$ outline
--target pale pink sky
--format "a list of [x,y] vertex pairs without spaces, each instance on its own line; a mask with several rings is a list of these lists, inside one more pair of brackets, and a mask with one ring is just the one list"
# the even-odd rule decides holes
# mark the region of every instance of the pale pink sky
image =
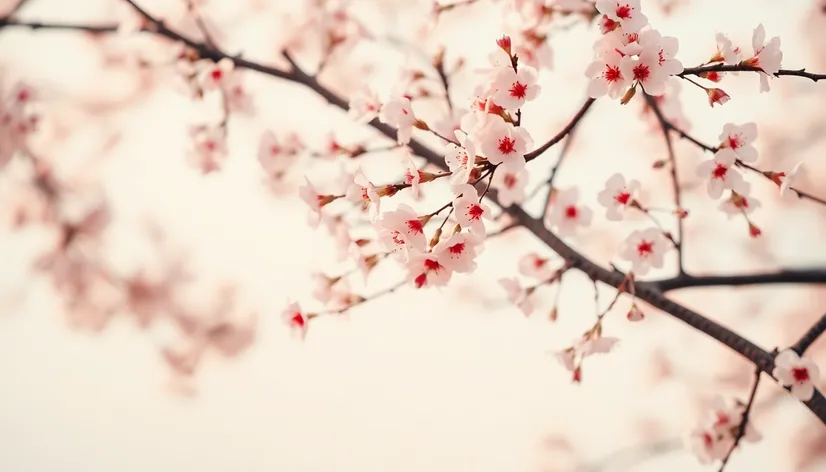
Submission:
[[[259,314],[260,328],[255,347],[236,360],[209,359],[197,377],[198,396],[179,399],[165,388],[169,373],[157,353],[170,334],[163,327],[141,334],[130,318],[119,318],[99,336],[71,330],[43,280],[29,276],[27,263],[40,235],[0,229],[0,295],[6,307],[0,316],[0,470],[14,472],[85,471],[212,471],[365,472],[576,470],[570,453],[543,451],[543,438],[550,434],[567,438],[579,459],[589,464],[618,449],[661,439],[679,438],[695,425],[701,401],[717,393],[746,397],[751,368],[713,341],[648,307],[645,322],[631,325],[624,318],[622,305],[605,322],[605,331],[623,340],[617,352],[588,362],[584,384],[576,386],[549,352],[565,347],[593,322],[593,286],[579,273],[566,280],[558,323],[551,325],[541,315],[527,320],[507,302],[495,280],[515,274],[517,257],[538,244],[525,234],[489,241],[475,275],[458,278],[444,291],[405,289],[351,311],[346,318],[315,322],[304,344],[291,340],[278,315],[288,299],[310,300],[310,271],[330,266],[334,251],[329,238],[306,227],[306,208],[293,193],[275,198],[265,190],[254,153],[264,127],[303,130],[312,144],[333,127],[344,137],[355,136],[340,112],[326,110],[309,92],[271,79],[249,76],[261,114],[231,128],[229,165],[221,174],[203,177],[191,171],[184,157],[187,121],[202,112],[166,86],[101,117],[77,109],[74,102],[116,100],[128,96],[136,81],[125,73],[100,71],[100,55],[88,42],[69,35],[4,29],[0,34],[0,69],[41,89],[46,113],[42,146],[64,172],[78,171],[113,136],[120,137],[96,174],[114,204],[118,223],[108,238],[113,265],[127,270],[151,258],[140,223],[147,216],[164,227],[176,247],[189,253],[199,280],[190,295],[194,303],[209,305],[220,282],[238,284],[243,306]],[[688,222],[689,269],[719,272],[826,263],[824,209],[802,201],[781,201],[772,185],[752,178],[764,207],[758,217],[766,237],[750,242],[740,222],[728,221],[702,191],[690,193],[685,203],[696,212]],[[760,94],[756,76],[725,79],[732,102],[712,110],[699,90],[683,87],[684,107],[693,124],[692,134],[713,142],[726,122],[758,122],[762,165],[770,169],[826,153],[826,139],[806,135],[825,121],[826,86],[794,78],[772,81],[772,93]],[[651,0],[642,0],[651,21],[662,33],[680,38],[680,60],[689,65],[702,62],[714,48],[714,33],[722,30],[748,49],[753,28],[762,21],[769,35],[783,38],[784,67],[826,71],[826,58],[813,44],[825,42],[826,17],[806,20],[814,2],[694,1],[665,18]],[[559,185],[580,185],[594,207],[596,191],[616,170],[641,176],[652,199],[668,203],[668,182],[650,170],[651,157],[663,152],[661,137],[633,119],[641,105],[599,101],[583,126]],[[677,293],[673,297],[769,348],[792,341],[826,306],[822,293],[810,288],[759,288],[734,291],[725,288]],[[542,137],[555,133],[581,103],[595,30],[578,27],[553,39],[556,68],[542,74],[543,98],[524,112],[531,134]],[[765,438],[734,456],[728,471],[793,471],[795,433],[819,427],[810,411],[783,395],[753,418]],[[439,36],[479,63],[501,29],[497,16],[474,9],[470,19],[456,18]],[[253,16],[226,14],[236,24],[229,41],[255,57],[269,57],[277,6]],[[66,21],[105,18],[115,1],[33,0],[28,17]],[[638,219],[619,229],[601,219],[578,244],[593,258],[608,262],[627,230],[645,224]],[[705,470],[692,454],[681,450],[647,462],[605,470],[687,472]],[[410,28],[399,2],[361,0],[368,19],[402,35]],[[364,168],[380,182],[399,173],[384,157],[370,158]],[[810,161],[805,187],[822,194],[826,163]],[[676,147],[688,182],[701,155],[686,143]],[[655,382],[656,351],[665,353],[675,376]],[[392,268],[379,271],[367,294],[402,276]],[[392,51],[387,45],[355,52],[357,60]],[[778,395],[779,388],[765,380],[758,402]],[[214,1],[217,10],[244,11],[245,4]],[[379,75],[390,77],[399,55],[379,66]],[[537,161],[537,182],[553,160]],[[54,143],[61,125],[71,131],[65,141]],[[819,349],[815,361],[826,366],[826,350]],[[735,387],[720,380],[739,375]],[[553,291],[548,291],[543,309],[550,307]],[[604,289],[603,304],[614,294]]]

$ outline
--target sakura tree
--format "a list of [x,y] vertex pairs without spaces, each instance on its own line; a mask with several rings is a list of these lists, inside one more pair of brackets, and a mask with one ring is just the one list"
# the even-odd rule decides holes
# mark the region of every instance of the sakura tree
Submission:
[[[811,81],[816,88],[826,77],[784,57],[781,39],[763,24],[752,25],[750,45],[719,32],[715,37],[673,37],[651,19],[679,13],[680,4],[633,0],[464,0],[452,3],[422,2],[413,37],[439,37],[438,44],[363,51],[387,39],[366,19],[360,2],[297,1],[278,27],[284,31],[263,55],[255,45],[230,41],[217,0],[146,1],[108,0],[113,12],[107,20],[51,21],[36,16],[37,1],[17,0],[0,19],[0,29],[56,30],[87,37],[110,48],[128,73],[164,77],[187,99],[211,110],[189,122],[190,153],[184,158],[197,175],[221,173],[228,165],[234,121],[254,118],[258,103],[247,82],[253,77],[295,84],[349,118],[356,140],[345,141],[330,129],[325,138],[303,136],[298,130],[265,129],[255,144],[259,178],[276,193],[298,181],[294,192],[307,204],[308,224],[329,235],[339,257],[326,272],[315,274],[316,290],[289,301],[280,316],[299,342],[313,336],[314,325],[332,317],[357,316],[358,307],[403,288],[417,291],[422,299],[476,271],[492,241],[525,232],[544,245],[543,252],[511,247],[511,265],[495,267],[499,282],[482,290],[495,291],[525,317],[542,317],[550,324],[565,316],[589,320],[572,342],[553,351],[568,375],[558,382],[587,383],[593,355],[609,356],[624,344],[603,321],[618,317],[643,329],[653,313],[672,317],[720,343],[752,364],[751,388],[740,398],[717,398],[689,436],[688,445],[703,464],[715,462],[721,471],[742,443],[760,441],[759,419],[752,410],[759,386],[774,382],[826,425],[826,399],[818,388],[824,385],[808,348],[826,332],[826,313],[800,333],[795,343],[760,347],[744,334],[748,327],[722,324],[673,293],[694,288],[826,283],[826,268],[783,266],[771,271],[731,270],[718,274],[694,262],[706,241],[692,241],[687,226],[723,214],[741,230],[739,239],[714,244],[751,245],[786,228],[760,217],[767,200],[784,201],[820,216],[826,203],[822,165],[797,159],[784,167],[773,165],[760,141],[765,131],[754,121],[717,119],[717,113],[773,91],[781,81]],[[150,234],[165,262],[158,268],[123,274],[107,264],[102,240],[112,224],[105,196],[56,170],[56,157],[40,156],[36,140],[51,116],[40,112],[45,92],[29,84],[38,80],[24,75],[3,83],[4,100],[0,106],[0,168],[24,198],[5,203],[14,229],[44,224],[55,234],[34,267],[51,280],[79,328],[103,329],[111,317],[126,313],[146,328],[161,318],[171,321],[186,338],[179,346],[162,348],[163,357],[180,378],[193,377],[206,351],[234,357],[254,342],[255,316],[227,317],[235,308],[232,286],[215,290],[220,306],[199,317],[174,292],[194,276],[171,253],[157,227]],[[578,140],[601,139],[581,131],[598,104],[625,116],[610,126],[621,135],[657,136],[658,146],[648,155],[631,155],[615,144],[607,179],[559,182],[572,162]],[[577,71],[582,97],[560,126],[531,128],[531,120],[576,91],[546,81],[560,66],[552,48],[564,49],[567,34],[587,39],[592,53]],[[453,45],[450,26],[467,11],[485,9],[506,20],[497,35],[467,51]],[[576,273],[585,276],[593,291],[594,315],[560,311],[558,298]],[[693,133],[683,103],[705,102],[714,133]],[[619,235],[620,243],[599,251],[602,228]],[[733,80],[753,82],[752,90],[730,95],[725,90]],[[701,44],[702,61],[680,54],[684,43]],[[398,277],[390,284],[374,275],[379,265]],[[826,251],[822,238],[810,251],[820,259]],[[383,82],[375,78],[379,69],[394,79]],[[250,10],[263,9],[262,2],[250,2]]]

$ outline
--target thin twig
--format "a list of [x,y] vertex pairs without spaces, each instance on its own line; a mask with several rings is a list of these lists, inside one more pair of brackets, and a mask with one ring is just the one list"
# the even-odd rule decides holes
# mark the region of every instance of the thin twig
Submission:
[[[670,123],[666,120],[655,99],[645,92],[645,98],[649,106],[653,111],[659,122],[666,144],[670,168],[673,197],[677,211],[682,210],[681,195],[681,191],[677,169],[677,163],[672,141],[669,130],[673,128]],[[671,238],[675,245],[678,255],[678,274],[684,274],[684,237],[683,218],[677,215],[677,241]]]
[[559,172],[560,167],[564,159],[571,147],[576,129],[572,129],[569,133],[564,145],[560,152],[558,159],[556,163],[551,170],[548,178],[545,183],[548,187],[544,205],[541,214],[541,218],[544,220],[549,210],[550,204],[554,194],[554,189],[553,184]]
[[810,327],[807,331],[796,343],[791,346],[791,349],[798,353],[801,357],[813,342],[814,343],[826,330],[826,313],[819,320]]
[[[676,76],[681,77],[688,75],[698,75],[709,72],[734,72],[739,71],[764,72],[761,68],[752,66],[742,65],[735,65],[715,64],[715,65],[687,68],[681,73]],[[806,78],[816,82],[819,80],[826,80],[826,74],[818,74],[806,72],[805,68],[797,70],[790,70],[782,69],[772,75],[777,77],[784,76],[794,76]]]
[[548,149],[562,140],[567,135],[573,131],[579,122],[585,115],[596,100],[593,98],[588,98],[586,101],[565,127],[551,139],[535,150],[526,154],[525,156],[526,162],[529,162],[542,154]]
[[722,472],[727,464],[733,452],[739,444],[745,433],[749,419],[749,416],[754,402],[761,377],[762,371],[759,367],[755,371],[755,377],[752,389],[747,403],[746,403],[734,442],[726,455],[723,459],[718,472]]

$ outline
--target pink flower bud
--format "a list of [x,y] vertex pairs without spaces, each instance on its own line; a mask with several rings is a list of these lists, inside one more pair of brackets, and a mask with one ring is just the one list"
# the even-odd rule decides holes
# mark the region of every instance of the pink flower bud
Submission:
[[722,105],[730,100],[730,96],[726,92],[721,89],[717,88],[710,88],[706,89],[708,96],[710,106],[712,107],[716,104]]
[[511,39],[508,35],[503,35],[502,37],[496,40],[496,44],[504,51],[510,56],[512,56],[512,48],[511,50],[512,44]]

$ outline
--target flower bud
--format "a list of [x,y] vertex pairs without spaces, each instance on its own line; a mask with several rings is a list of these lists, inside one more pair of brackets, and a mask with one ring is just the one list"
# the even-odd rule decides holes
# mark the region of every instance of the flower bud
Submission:
[[713,71],[699,73],[699,77],[704,78],[712,82],[716,83],[720,82],[725,74],[721,72]]
[[503,35],[502,37],[496,40],[496,44],[505,52],[510,56],[512,56],[512,49],[511,51],[512,44],[511,39],[508,35]]
[[380,197],[391,196],[395,195],[398,191],[398,189],[395,185],[389,184],[391,185],[387,185],[377,188],[377,192]]
[[363,247],[371,243],[371,240],[363,238],[359,238],[354,241],[354,245],[355,243],[357,247]]
[[709,88],[705,90],[707,91],[709,103],[712,108],[716,104],[722,105],[730,100],[730,96],[726,92],[721,89],[717,88]]
[[766,171],[762,174],[774,182],[777,186],[782,186],[784,180],[786,176],[786,172],[780,172]]
[[442,232],[442,228],[437,228],[436,232],[434,234],[430,240],[429,243],[429,247],[432,248],[438,244],[439,243]]
[[660,159],[662,160],[658,160],[653,163],[652,168],[657,169],[663,168],[666,164],[666,162],[668,161]]
[[419,119],[418,119],[414,122],[413,126],[421,130],[427,131],[430,129],[427,124],[423,121]]
[[558,311],[557,307],[553,307],[549,315],[549,317],[550,321],[555,322],[557,321],[558,317]]
[[749,233],[752,238],[756,238],[760,236],[761,236],[762,232],[757,226],[750,222],[749,223]]
[[418,173],[420,183],[424,183],[432,181],[437,177],[437,174],[419,170]]
[[643,320],[644,316],[643,312],[635,305],[637,304],[632,304],[631,308],[627,314],[627,319],[634,322]]
[[636,92],[636,86],[632,86],[632,87],[628,89],[619,102],[623,105],[629,103],[631,99],[635,96]]
[[341,198],[341,195],[318,195],[317,200],[318,198],[318,201],[319,207],[323,207],[339,198]]
[[673,213],[680,219],[685,219],[688,215],[688,211],[684,209],[680,208],[679,208],[673,211]]

